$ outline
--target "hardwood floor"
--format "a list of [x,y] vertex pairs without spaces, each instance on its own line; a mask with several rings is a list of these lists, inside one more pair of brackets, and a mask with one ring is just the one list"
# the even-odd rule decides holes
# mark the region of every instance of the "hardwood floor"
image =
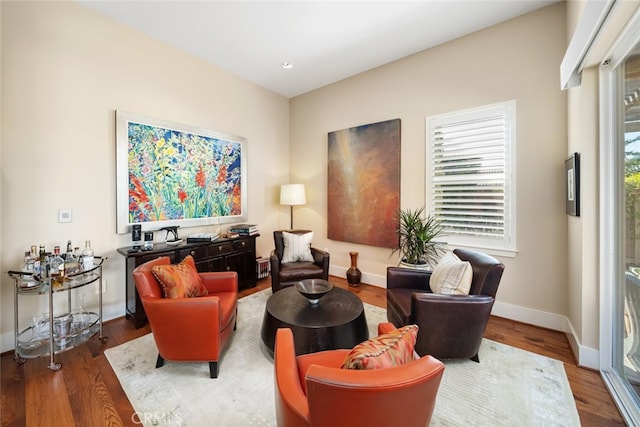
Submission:
[[[1,381],[0,386],[0,425],[5,426],[137,426],[136,419],[132,417],[134,411],[104,355],[104,350],[136,338],[149,332],[148,326],[136,330],[131,321],[121,318],[104,323],[104,335],[110,337],[104,345],[95,336],[87,344],[58,355],[55,360],[62,362],[63,368],[55,373],[47,368],[49,358],[30,359],[21,366],[14,361],[12,352],[3,354],[0,360]],[[489,339],[563,361],[583,426],[624,426],[623,421],[598,372],[576,366],[565,335],[561,333],[492,316],[485,336]],[[351,290],[365,302],[381,307],[386,307],[385,289],[364,284],[357,288],[350,288],[344,278],[332,277],[332,284]],[[260,280],[256,288],[240,291],[242,297],[270,287],[270,278]]]

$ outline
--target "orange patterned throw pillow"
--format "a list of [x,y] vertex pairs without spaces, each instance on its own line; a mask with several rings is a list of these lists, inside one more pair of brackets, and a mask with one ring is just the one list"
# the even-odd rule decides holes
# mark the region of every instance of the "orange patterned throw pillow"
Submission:
[[152,267],[152,272],[163,288],[164,298],[183,298],[204,296],[209,293],[197,271],[193,257],[189,254],[180,263],[173,265],[158,265]]
[[414,360],[414,350],[418,329],[418,325],[408,325],[388,333],[378,336],[355,346],[347,355],[342,366],[343,369],[354,369],[358,370],[367,369],[376,369],[400,366]]

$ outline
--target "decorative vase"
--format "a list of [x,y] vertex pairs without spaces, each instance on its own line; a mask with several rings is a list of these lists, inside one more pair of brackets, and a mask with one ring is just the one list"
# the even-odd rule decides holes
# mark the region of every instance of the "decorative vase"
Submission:
[[350,286],[355,286],[353,287],[359,286],[362,275],[361,271],[357,268],[357,262],[358,252],[349,252],[351,260],[351,267],[347,270],[346,275],[347,280]]

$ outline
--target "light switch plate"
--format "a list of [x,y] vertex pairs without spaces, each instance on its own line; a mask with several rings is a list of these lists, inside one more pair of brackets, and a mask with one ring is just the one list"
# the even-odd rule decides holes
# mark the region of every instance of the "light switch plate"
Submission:
[[70,209],[59,209],[58,212],[58,222],[61,223],[68,223],[72,222],[72,210]]

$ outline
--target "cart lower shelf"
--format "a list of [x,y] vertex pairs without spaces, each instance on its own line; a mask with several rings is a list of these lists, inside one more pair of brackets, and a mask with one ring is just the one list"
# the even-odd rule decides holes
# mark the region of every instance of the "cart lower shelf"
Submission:
[[[76,312],[54,317],[53,334],[53,353],[57,354],[83,344],[98,332],[100,328],[98,314],[91,312]],[[51,354],[51,344],[50,346],[52,328],[48,320],[37,323],[37,325],[28,327],[18,335],[16,352],[17,356],[26,359],[47,356]],[[67,322],[56,322],[57,319],[61,319],[69,316]]]

